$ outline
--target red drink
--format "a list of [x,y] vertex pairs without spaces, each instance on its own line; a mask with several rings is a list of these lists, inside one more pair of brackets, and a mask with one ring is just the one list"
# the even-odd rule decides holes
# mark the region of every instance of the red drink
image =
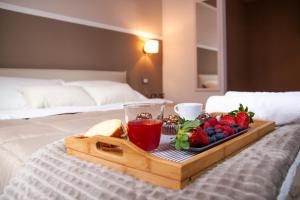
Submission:
[[162,121],[158,120],[146,119],[148,120],[133,120],[128,122],[128,135],[131,142],[132,142],[141,148],[146,151],[151,151],[157,148],[160,142],[161,130],[162,125]]

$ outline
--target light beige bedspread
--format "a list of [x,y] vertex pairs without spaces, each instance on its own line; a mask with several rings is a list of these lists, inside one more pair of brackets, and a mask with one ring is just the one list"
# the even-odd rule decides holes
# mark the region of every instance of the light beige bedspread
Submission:
[[[57,115],[39,118],[10,120],[0,120],[0,195],[2,192],[4,187],[20,167],[30,156],[34,152],[48,144],[63,138],[67,136],[82,133],[86,131],[94,125],[104,120],[115,118],[122,120],[124,123],[124,114],[123,110],[116,110],[112,111],[91,112],[81,113]],[[167,106],[165,110],[165,114],[171,113],[174,109],[170,106]]]
[[[15,174],[25,160],[25,164],[9,185],[0,199],[22,199],[26,198],[33,199],[77,199],[81,197],[85,199],[137,199],[275,199],[286,174],[300,147],[300,125],[290,125],[279,128],[242,152],[218,165],[192,183],[183,190],[175,191],[145,183],[134,178],[111,170],[103,166],[86,162],[66,155],[62,141],[49,144],[53,141],[60,139],[66,136],[83,132],[93,125],[105,119],[116,118],[123,119],[123,111],[111,111],[109,112],[101,112],[61,115],[29,120],[20,120],[0,121],[1,171],[0,178],[2,185],[6,184],[11,175]],[[41,149],[29,159],[30,155],[38,149]],[[296,191],[292,196],[298,195]]]

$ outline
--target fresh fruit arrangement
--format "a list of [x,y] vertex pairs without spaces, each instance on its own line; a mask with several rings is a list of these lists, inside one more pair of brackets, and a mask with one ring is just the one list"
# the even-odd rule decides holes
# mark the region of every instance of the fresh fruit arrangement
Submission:
[[180,119],[180,123],[176,128],[177,133],[175,142],[175,146],[177,150],[185,149],[189,149],[191,147],[203,147],[209,144],[212,144],[229,136],[233,135],[242,131],[249,128],[249,124],[253,122],[254,113],[248,110],[248,106],[244,107],[241,103],[238,110],[234,110],[225,115],[218,115],[214,117],[206,113],[199,116],[194,120],[191,121],[189,120]]

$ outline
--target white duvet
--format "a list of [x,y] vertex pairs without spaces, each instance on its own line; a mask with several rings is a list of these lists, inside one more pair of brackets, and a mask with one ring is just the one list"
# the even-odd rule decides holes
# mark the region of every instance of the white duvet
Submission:
[[[124,104],[125,103],[113,103],[115,104],[110,104],[94,106],[87,106],[77,107],[73,106],[67,107],[59,107],[49,108],[33,109],[29,108],[12,110],[0,110],[0,120],[17,119],[31,118],[42,117],[53,115],[68,113],[90,112],[97,111],[104,111],[122,109]],[[156,103],[172,103],[172,101],[161,99],[146,99],[141,101],[137,101],[125,102],[128,103],[136,103],[140,102],[151,103],[151,102]]]

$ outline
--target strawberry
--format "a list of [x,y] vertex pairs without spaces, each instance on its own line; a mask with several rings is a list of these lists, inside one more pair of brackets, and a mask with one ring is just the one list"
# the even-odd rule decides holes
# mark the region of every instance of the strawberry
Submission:
[[220,119],[220,123],[225,124],[235,124],[236,122],[236,120],[234,116],[230,115],[226,115],[224,116]]
[[230,125],[223,125],[222,128],[222,130],[228,132],[229,136],[230,135],[234,134],[233,129]]
[[249,127],[249,124],[253,122],[253,116],[256,114],[252,112],[248,112],[248,108],[247,106],[245,107],[241,104],[240,103],[239,110],[235,110],[229,113],[229,115],[234,116],[235,116],[236,120],[237,123],[239,127],[244,128],[244,129]]
[[212,117],[213,118],[209,118],[207,122],[212,126],[214,127],[214,126],[218,124],[218,122],[216,118]]
[[220,129],[230,131],[231,127],[232,126],[226,124],[221,126],[223,127]]
[[237,115],[236,119],[237,123],[240,127],[245,129],[249,127],[250,121],[250,117],[249,117],[247,112],[241,112],[237,113]]
[[200,144],[204,146],[209,144],[209,137],[207,133],[203,131],[200,135],[199,133],[200,137]]
[[216,126],[215,124],[215,129],[221,129],[222,127],[222,125],[221,124],[217,124]]
[[237,132],[236,129],[235,130],[232,126],[230,132],[231,134],[235,134]]
[[196,130],[193,130],[191,133],[190,137],[189,138],[189,142],[191,146],[195,146],[200,145],[200,134],[198,134]]
[[204,123],[203,128],[205,129],[211,126],[211,124],[207,121],[205,122]]
[[197,146],[202,145],[204,146],[209,144],[209,138],[207,133],[203,131],[204,130],[200,127],[197,127],[196,129],[192,131],[189,138],[189,142],[191,146]]
[[231,134],[226,130],[224,130],[223,133],[224,137],[227,137]]

